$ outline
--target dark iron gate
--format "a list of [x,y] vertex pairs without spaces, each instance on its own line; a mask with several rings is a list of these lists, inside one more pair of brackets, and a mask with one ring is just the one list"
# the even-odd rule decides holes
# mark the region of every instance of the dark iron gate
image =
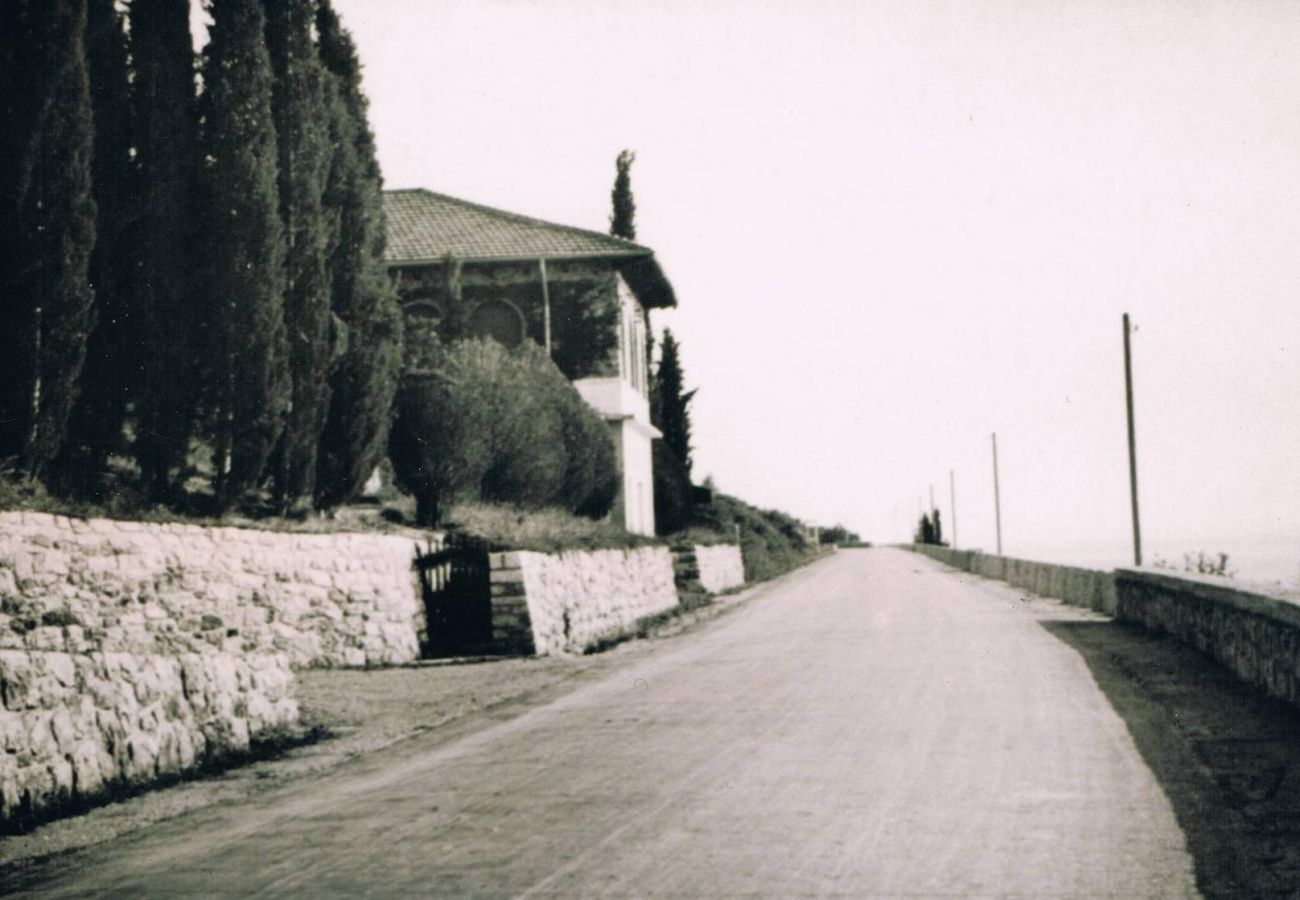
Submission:
[[462,541],[437,550],[417,554],[414,563],[420,578],[426,614],[427,634],[424,650],[425,657],[443,657],[482,654],[490,651],[492,643],[491,594],[487,545]]

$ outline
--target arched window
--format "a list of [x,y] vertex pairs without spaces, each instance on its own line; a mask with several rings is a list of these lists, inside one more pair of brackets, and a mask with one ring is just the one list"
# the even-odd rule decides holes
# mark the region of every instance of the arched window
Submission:
[[482,302],[475,307],[469,319],[469,333],[477,337],[489,337],[508,347],[518,346],[525,336],[524,317],[514,305],[506,301],[493,299]]
[[406,367],[410,372],[432,369],[434,353],[439,342],[439,327],[442,317],[442,311],[435,303],[425,300],[418,300],[405,305],[405,345]]

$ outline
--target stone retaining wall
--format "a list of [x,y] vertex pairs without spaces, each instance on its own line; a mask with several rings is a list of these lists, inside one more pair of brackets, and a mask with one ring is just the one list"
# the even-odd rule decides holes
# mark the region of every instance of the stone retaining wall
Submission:
[[0,828],[23,827],[67,805],[87,802],[123,786],[146,784],[250,748],[250,742],[298,720],[291,667],[318,665],[372,665],[418,659],[424,610],[412,564],[413,538],[365,534],[293,534],[244,529],[70,518],[43,514],[0,512]]
[[745,581],[742,557],[740,547],[736,545],[698,545],[694,548],[700,583],[708,593],[718,593],[743,585]]
[[1227,579],[1189,574],[1173,575],[1148,570],[1120,569],[1114,575],[1118,600],[1118,618],[1141,625],[1153,633],[1168,634],[1210,656],[1242,680],[1264,690],[1268,695],[1300,707],[1300,603],[1240,589]]
[[492,613],[494,640],[503,650],[535,654],[580,653],[602,641],[626,634],[640,620],[675,608],[678,602],[672,554],[667,547],[647,547],[627,550],[570,551],[553,554],[527,551],[491,553]]
[[738,545],[676,545],[672,549],[677,590],[680,599],[688,595],[701,596],[718,593],[744,584],[744,573],[741,551]]
[[50,651],[0,650],[0,830],[26,826],[65,806],[92,801],[118,787],[148,783],[194,769],[205,762],[248,750],[251,740],[298,721],[298,706],[292,695],[293,677],[283,654],[256,654],[245,658],[214,651],[167,656],[136,653],[71,653]]
[[0,648],[59,650],[149,651],[196,638],[226,653],[284,652],[294,666],[368,666],[412,661],[419,657],[424,611],[412,564],[415,544],[411,538],[376,534],[293,534],[224,527],[71,519],[41,513],[0,513]]

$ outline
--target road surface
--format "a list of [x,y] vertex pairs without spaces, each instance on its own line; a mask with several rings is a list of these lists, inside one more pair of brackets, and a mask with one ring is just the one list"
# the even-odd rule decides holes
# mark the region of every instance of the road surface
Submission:
[[698,631],[675,638],[560,699],[448,741],[433,734],[244,805],[181,820],[47,866],[26,887],[45,896],[112,894],[591,896],[769,895],[1098,897],[1195,896],[1192,865],[1169,803],[1077,653],[1041,628],[1041,619],[1084,615],[951,570],[902,550],[842,551],[768,588],[735,612]]

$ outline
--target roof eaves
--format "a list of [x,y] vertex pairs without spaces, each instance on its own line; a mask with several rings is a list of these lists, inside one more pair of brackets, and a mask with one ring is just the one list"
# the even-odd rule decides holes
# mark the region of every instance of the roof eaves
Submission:
[[402,266],[437,265],[452,261],[463,263],[504,263],[527,262],[544,259],[548,261],[568,261],[590,259],[632,260],[652,256],[651,251],[641,248],[623,251],[558,253],[540,254],[488,255],[463,256],[450,254],[434,257],[399,259],[386,259],[385,263],[389,268]]
[[568,232],[620,245],[633,252],[652,253],[652,249],[621,237],[587,229],[539,219],[421,188],[384,190],[385,194],[407,193],[428,196],[439,200],[511,220],[523,224]]

